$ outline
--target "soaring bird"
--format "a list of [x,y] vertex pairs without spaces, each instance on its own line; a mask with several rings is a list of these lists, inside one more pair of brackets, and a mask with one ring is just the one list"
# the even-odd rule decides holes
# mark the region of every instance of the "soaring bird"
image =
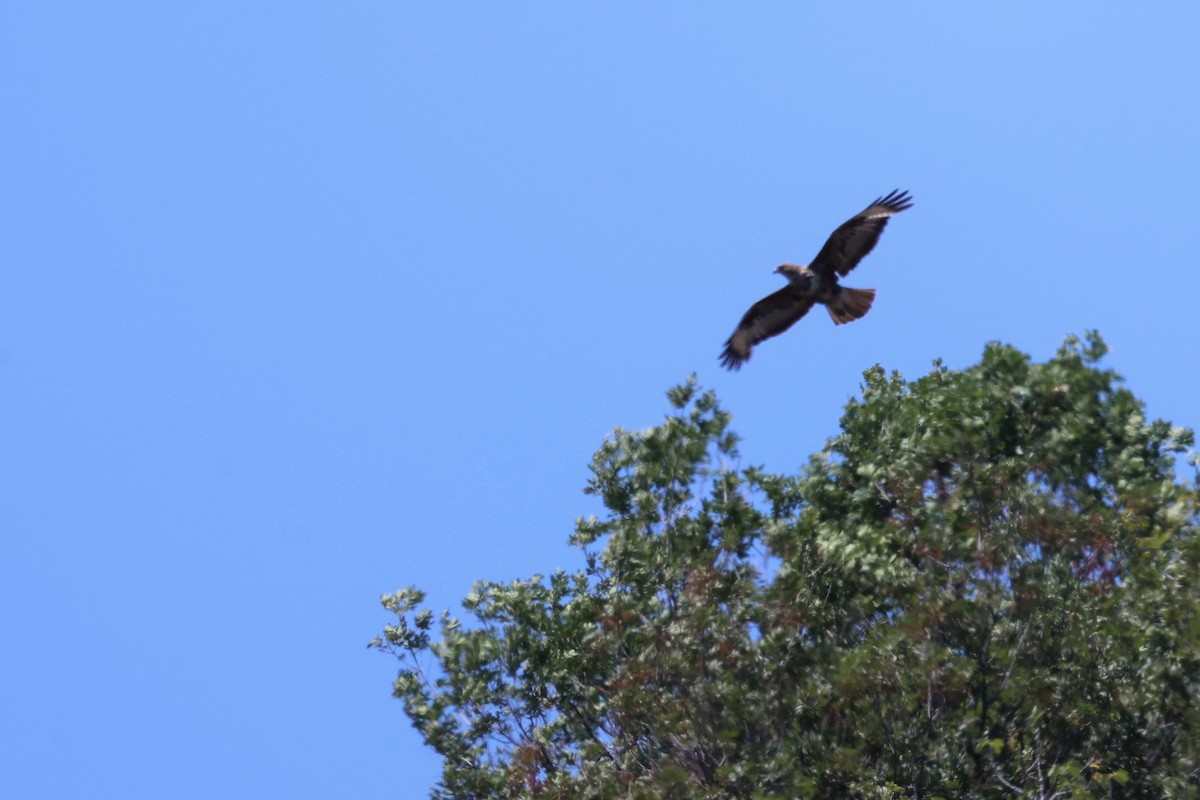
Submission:
[[753,346],[785,331],[806,314],[815,303],[823,303],[837,326],[858,319],[869,311],[875,296],[875,289],[855,289],[839,285],[838,277],[847,275],[875,246],[889,218],[913,206],[908,192],[894,191],[877,199],[861,212],[835,229],[810,265],[783,264],[773,270],[788,279],[788,285],[755,303],[746,313],[725,345],[719,361],[728,369],[736,370],[749,360]]

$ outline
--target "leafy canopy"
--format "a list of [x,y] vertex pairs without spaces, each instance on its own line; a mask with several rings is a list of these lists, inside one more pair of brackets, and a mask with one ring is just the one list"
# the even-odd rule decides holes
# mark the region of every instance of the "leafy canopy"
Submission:
[[1083,342],[1070,337],[1052,360],[1038,365],[1012,347],[989,344],[979,364],[957,372],[941,366],[912,383],[876,367],[866,371],[862,399],[849,402],[837,435],[795,476],[741,467],[729,414],[692,379],[667,393],[674,412],[659,426],[643,432],[615,431],[594,455],[587,492],[603,500],[606,516],[579,520],[572,540],[586,552],[586,569],[507,583],[478,583],[464,603],[472,624],[420,608],[424,594],[412,587],[382,599],[397,620],[372,644],[401,658],[395,693],[425,740],[445,761],[437,798],[1190,797],[1200,791],[1200,549],[1196,486],[1174,478],[1175,455],[1192,444],[1191,432],[1144,418],[1143,405],[1098,363],[1107,349],[1093,333]]

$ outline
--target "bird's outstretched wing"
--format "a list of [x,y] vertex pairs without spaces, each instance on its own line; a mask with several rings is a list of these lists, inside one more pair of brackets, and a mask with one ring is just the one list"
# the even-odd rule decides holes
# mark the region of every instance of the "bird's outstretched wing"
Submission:
[[746,313],[725,345],[720,361],[726,369],[738,370],[750,357],[752,347],[760,342],[783,332],[804,316],[814,304],[814,297],[804,293],[789,285],[756,302]]
[[885,196],[877,199],[864,210],[837,228],[830,236],[815,258],[809,265],[809,270],[828,277],[835,275],[846,276],[874,248],[889,218],[913,206],[908,191],[895,190]]

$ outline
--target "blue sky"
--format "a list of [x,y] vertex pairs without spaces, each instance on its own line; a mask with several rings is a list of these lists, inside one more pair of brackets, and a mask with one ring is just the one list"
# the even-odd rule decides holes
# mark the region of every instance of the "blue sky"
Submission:
[[[388,621],[377,596],[415,582],[438,608],[454,608],[476,579],[507,580],[581,563],[566,541],[575,518],[598,510],[582,492],[591,453],[613,426],[647,427],[668,410],[663,391],[693,372],[734,411],[744,462],[792,472],[835,431],[841,407],[875,362],[917,378],[939,357],[955,368],[975,362],[987,340],[1007,341],[1044,360],[1067,334],[1098,328],[1113,348],[1108,360],[1156,416],[1195,427],[1200,380],[1195,259],[1200,5],[1193,2],[1017,4],[399,3],[8,3],[0,13],[0,258],[0,420],[5,638],[0,723],[5,797],[423,797],[438,771],[389,691],[397,664],[364,646]],[[717,368],[719,348],[749,304],[782,284],[770,271],[781,261],[807,262],[836,225],[896,186],[916,199],[846,283],[879,290],[870,315],[837,330],[822,312],[760,347],[740,374]]]

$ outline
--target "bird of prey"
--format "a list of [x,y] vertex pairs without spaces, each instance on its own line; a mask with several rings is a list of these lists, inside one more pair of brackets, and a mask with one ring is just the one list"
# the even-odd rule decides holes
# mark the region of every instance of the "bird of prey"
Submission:
[[908,192],[895,191],[877,199],[861,212],[835,229],[810,265],[782,264],[774,270],[789,281],[787,286],[756,302],[743,317],[726,344],[719,361],[728,369],[736,370],[749,360],[753,346],[764,340],[782,333],[805,315],[815,303],[823,303],[835,324],[840,325],[865,316],[875,297],[875,289],[854,289],[839,285],[838,277],[847,275],[875,246],[890,217],[913,206]]

